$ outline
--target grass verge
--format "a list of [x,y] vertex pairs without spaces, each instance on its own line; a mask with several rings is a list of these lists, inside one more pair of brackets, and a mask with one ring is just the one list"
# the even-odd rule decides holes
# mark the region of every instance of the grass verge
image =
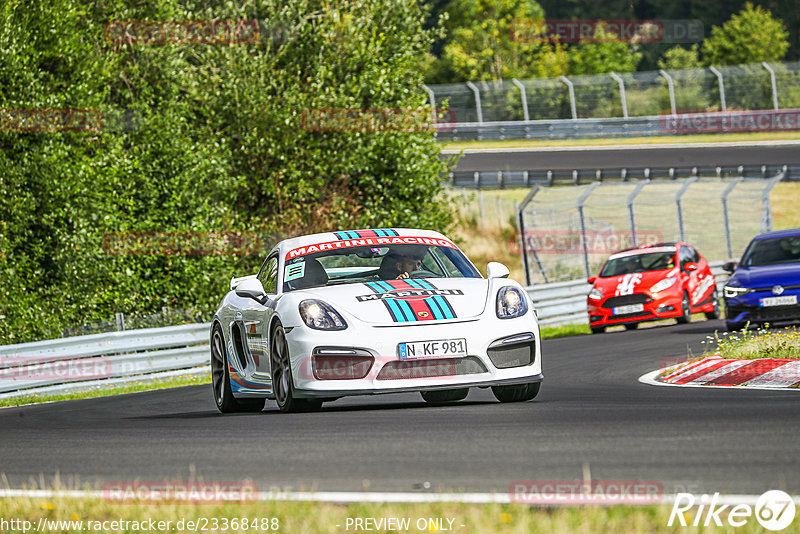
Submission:
[[[713,529],[698,527],[667,526],[671,505],[630,506],[622,505],[604,507],[586,506],[544,508],[513,504],[372,504],[364,503],[344,505],[308,502],[285,502],[267,501],[239,504],[204,505],[163,503],[145,504],[121,504],[99,499],[82,499],[66,498],[44,499],[22,497],[0,499],[0,518],[29,521],[33,531],[43,517],[50,521],[66,521],[61,527],[39,531],[65,533],[95,531],[110,532],[192,532],[195,528],[187,528],[189,521],[208,526],[203,532],[310,532],[321,534],[354,531],[353,520],[370,518],[376,521],[387,518],[409,519],[408,532],[435,532],[446,529],[432,526],[430,520],[441,520],[443,528],[451,524],[454,533],[535,533],[614,532],[637,533],[672,532],[689,533],[718,531]],[[738,533],[747,534],[763,531],[753,517],[745,525],[734,530]],[[163,529],[140,528],[125,522],[164,521]],[[380,532],[395,532],[372,524],[369,530]],[[696,509],[686,513],[686,521],[691,525]],[[266,526],[276,525],[277,529],[261,528],[263,518]],[[245,517],[248,521],[248,528],[240,528]],[[255,518],[259,528],[249,528]],[[727,516],[724,512],[720,517],[724,522]],[[80,521],[85,530],[77,528]],[[791,527],[785,532],[798,530]],[[234,519],[238,524],[232,529]],[[212,528],[216,519],[217,528]]]
[[800,132],[761,132],[759,133],[740,133],[673,136],[658,136],[619,138],[597,138],[563,139],[488,141],[477,141],[443,142],[441,147],[445,150],[477,149],[484,148],[526,148],[572,146],[598,146],[621,145],[651,144],[700,143],[729,142],[751,142],[781,140],[800,140]]
[[205,384],[212,382],[210,376],[199,377],[189,376],[177,376],[146,383],[138,383],[117,387],[100,387],[87,391],[56,395],[36,394],[17,397],[0,399],[0,407],[16,406],[37,403],[98,397],[177,387]]
[[796,328],[787,328],[782,329],[760,328],[756,330],[743,329],[740,331],[719,333],[715,332],[714,336],[708,336],[705,342],[707,348],[703,355],[718,354],[722,357],[728,359],[788,358],[800,359],[800,331]]

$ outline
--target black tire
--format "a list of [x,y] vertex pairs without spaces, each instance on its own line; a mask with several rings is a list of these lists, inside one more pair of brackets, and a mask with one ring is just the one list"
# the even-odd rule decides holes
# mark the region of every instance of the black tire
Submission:
[[264,398],[236,399],[233,395],[230,383],[230,377],[223,333],[219,323],[215,325],[212,331],[211,350],[212,388],[214,393],[215,403],[218,409],[222,413],[251,412],[259,412],[264,409],[265,402]]
[[705,317],[709,320],[715,320],[720,318],[720,305],[716,288],[711,295],[714,308],[712,312],[705,312]]
[[638,328],[639,324],[640,323],[629,323],[624,325],[626,330],[635,330]]
[[541,386],[540,382],[509,386],[492,386],[492,392],[498,401],[502,403],[515,402],[522,402],[530,400],[534,398],[538,395]]
[[467,397],[469,390],[468,388],[464,388],[460,389],[427,391],[420,392],[423,399],[430,404],[444,404],[462,400]]
[[607,327],[601,326],[597,327],[590,327],[592,334],[600,334],[605,332],[606,328]]
[[280,411],[286,413],[316,411],[321,408],[323,401],[319,399],[303,399],[295,397],[288,346],[282,325],[278,323],[273,330],[270,354],[273,391]]
[[687,324],[691,322],[691,306],[688,294],[687,292],[684,292],[682,302],[682,315],[677,318],[677,323],[682,324]]

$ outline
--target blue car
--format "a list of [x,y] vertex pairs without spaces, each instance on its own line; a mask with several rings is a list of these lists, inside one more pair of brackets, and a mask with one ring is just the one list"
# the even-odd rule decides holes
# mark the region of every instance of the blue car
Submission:
[[774,231],[758,235],[748,245],[738,265],[733,262],[726,263],[722,269],[732,273],[724,288],[724,296],[726,320],[728,330],[742,329],[748,322],[753,326],[769,323],[793,322],[800,321],[800,234],[800,228],[786,230]]

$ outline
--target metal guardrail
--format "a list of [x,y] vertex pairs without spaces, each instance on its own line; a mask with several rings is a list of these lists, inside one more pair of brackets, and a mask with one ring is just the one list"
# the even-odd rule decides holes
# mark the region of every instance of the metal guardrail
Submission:
[[638,180],[675,180],[682,177],[717,178],[724,179],[731,178],[770,179],[779,173],[784,173],[784,181],[800,181],[800,165],[769,164],[765,165],[688,166],[660,167],[577,169],[467,171],[451,171],[447,177],[447,184],[453,187],[484,189],[495,189],[527,187],[534,185],[582,185],[597,181],[604,182],[624,182]]
[[[592,286],[583,279],[570,281],[542,284],[527,287],[526,289],[532,300],[541,326],[558,326],[568,324],[588,324],[586,298]],[[710,262],[712,274],[715,276],[718,294],[722,295],[722,289],[728,277],[728,273],[722,270],[722,262]]]
[[23,390],[58,384],[67,384],[149,374],[164,371],[187,369],[208,364],[209,359],[208,336],[210,323],[201,323],[158,328],[122,331],[4,346],[0,347],[0,393]]

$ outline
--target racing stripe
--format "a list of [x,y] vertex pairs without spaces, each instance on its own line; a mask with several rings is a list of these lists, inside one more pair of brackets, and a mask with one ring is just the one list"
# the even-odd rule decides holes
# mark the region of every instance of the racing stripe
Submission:
[[[454,310],[448,300],[443,296],[437,295],[425,299],[432,311],[437,315],[437,319],[452,319],[457,317]],[[423,279],[409,279],[408,282],[418,284],[420,289],[430,289],[428,290],[438,289],[433,284]]]
[[[406,318],[394,299],[381,299],[394,322],[406,322]],[[387,289],[383,286],[381,282],[368,282],[364,284],[375,293],[380,294],[387,292]]]

